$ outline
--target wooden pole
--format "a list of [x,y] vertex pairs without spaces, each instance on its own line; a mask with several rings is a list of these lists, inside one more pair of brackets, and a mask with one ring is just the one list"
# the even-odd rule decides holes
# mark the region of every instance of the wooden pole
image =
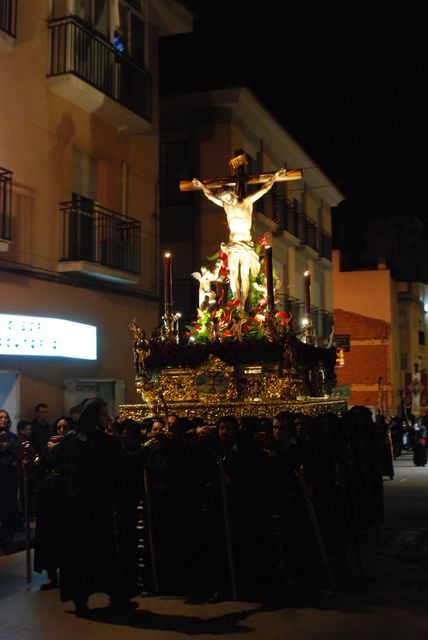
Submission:
[[229,573],[233,600],[237,601],[237,592],[236,577],[233,546],[230,523],[229,511],[227,494],[225,482],[224,467],[221,458],[218,458],[219,470],[219,479],[221,492],[223,513],[225,531],[227,550],[227,554]]
[[322,562],[324,566],[329,583],[334,595],[336,591],[333,576],[328,558],[322,538],[315,512],[309,492],[309,490],[304,477],[303,465],[302,463],[296,472],[302,491],[302,495],[311,524],[315,539]]
[[149,542],[151,562],[153,583],[155,593],[159,594],[160,590],[158,566],[156,552],[152,512],[151,503],[149,481],[147,469],[144,469],[144,483],[146,503],[147,518],[148,522]]
[[24,452],[22,464],[23,464],[23,473],[24,495],[24,510],[25,532],[26,567],[26,577],[27,583],[31,583],[32,581],[31,543],[30,518],[30,500],[29,489],[28,466],[28,461],[27,452],[24,444]]

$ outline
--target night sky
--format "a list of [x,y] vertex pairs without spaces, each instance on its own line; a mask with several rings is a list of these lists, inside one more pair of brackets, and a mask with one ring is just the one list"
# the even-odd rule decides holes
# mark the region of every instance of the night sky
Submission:
[[161,87],[164,92],[192,89],[205,89],[242,84],[247,86],[260,98],[275,117],[296,139],[347,198],[334,215],[362,228],[373,217],[417,215],[428,219],[428,92],[428,40],[421,5],[409,3],[383,9],[363,3],[342,3],[340,10],[331,3],[314,8],[308,3],[267,2],[257,3],[229,0],[218,0],[214,2],[188,0],[185,4],[197,15],[193,34],[163,39],[161,47]]

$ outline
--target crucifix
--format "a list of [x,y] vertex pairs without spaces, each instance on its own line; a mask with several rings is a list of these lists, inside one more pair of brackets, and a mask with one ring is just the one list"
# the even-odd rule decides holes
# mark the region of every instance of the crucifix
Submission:
[[[230,277],[230,284],[234,297],[240,301],[240,306],[242,310],[248,297],[250,282],[250,275],[257,276],[260,270],[260,264],[258,256],[254,250],[251,232],[253,208],[253,204],[270,190],[276,181],[294,180],[302,178],[302,173],[300,169],[289,170],[282,168],[275,172],[252,174],[244,174],[245,167],[249,160],[241,149],[229,162],[230,167],[236,175],[223,178],[203,180],[195,178],[191,181],[180,181],[180,191],[202,190],[205,196],[216,205],[222,207],[226,213],[229,230],[229,242],[221,245],[222,250],[228,255],[228,262]],[[253,193],[245,195],[245,184],[262,184],[259,189]]]
[[[206,179],[201,181],[206,188],[213,189],[222,189],[226,187],[234,187],[237,195],[241,200],[245,196],[244,189],[245,184],[251,185],[254,184],[264,184],[269,181],[275,173],[269,172],[250,174],[245,174],[245,167],[248,163],[247,157],[243,150],[239,150],[237,155],[229,160],[229,166],[236,174],[222,178]],[[279,182],[284,181],[296,180],[302,178],[302,169],[294,169],[286,170],[284,169],[282,174],[274,180]],[[202,187],[196,185],[194,180],[183,180],[179,182],[180,191],[184,192],[201,189]]]

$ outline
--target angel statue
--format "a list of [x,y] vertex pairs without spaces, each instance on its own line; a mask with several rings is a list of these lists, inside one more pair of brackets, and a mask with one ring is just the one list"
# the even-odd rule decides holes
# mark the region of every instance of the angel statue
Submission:
[[221,262],[219,259],[216,263],[213,271],[208,270],[206,266],[201,266],[201,272],[194,272],[190,275],[199,281],[199,308],[204,309],[208,306],[214,304],[216,300],[216,295],[211,286],[212,282],[217,280],[220,270]]

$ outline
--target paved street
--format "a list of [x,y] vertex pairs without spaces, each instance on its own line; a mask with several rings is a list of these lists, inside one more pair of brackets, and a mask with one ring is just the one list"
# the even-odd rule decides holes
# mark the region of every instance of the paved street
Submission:
[[103,609],[108,599],[102,595],[91,597],[90,606],[95,610],[91,619],[75,619],[72,603],[60,603],[58,591],[40,592],[39,587],[44,578],[36,573],[30,586],[25,583],[25,553],[0,557],[0,620],[1,638],[8,640],[70,640],[94,638],[169,640],[189,637],[208,640],[223,635],[230,635],[237,639],[308,640],[324,638],[354,640],[367,637],[371,640],[428,640],[428,468],[414,467],[410,454],[405,453],[395,464],[396,474],[394,480],[385,480],[385,522],[379,539],[374,532],[367,534],[362,542],[366,579],[362,582],[351,555],[347,574],[337,578],[338,595],[333,603],[326,594],[312,601],[295,603],[279,601],[266,604],[250,602],[228,602],[210,605],[190,603],[181,598],[159,597],[138,598],[139,609],[125,615],[109,614]]

